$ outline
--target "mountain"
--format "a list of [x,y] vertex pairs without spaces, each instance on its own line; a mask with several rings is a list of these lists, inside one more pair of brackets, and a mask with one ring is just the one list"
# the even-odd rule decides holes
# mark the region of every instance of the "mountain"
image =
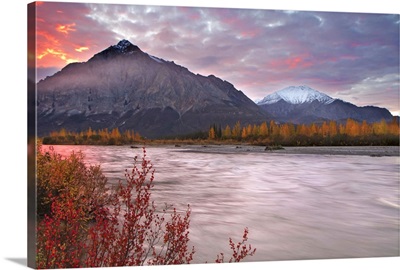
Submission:
[[387,120],[391,120],[393,116],[387,109],[371,106],[360,107],[345,101],[339,99],[335,99],[323,93],[306,86],[291,86],[268,95],[257,103],[263,110],[271,115],[275,120],[283,122],[292,122],[298,124],[304,123],[319,122],[328,120],[343,121],[349,118],[359,121],[375,122],[383,119]]
[[37,87],[38,135],[43,136],[52,131],[64,128],[71,131],[78,131],[85,130],[90,127],[95,130],[105,128],[111,129],[117,127],[122,131],[129,129],[137,131],[143,136],[151,138],[186,134],[207,130],[211,124],[232,125],[238,120],[244,123],[259,123],[265,120],[268,114],[262,110],[244,94],[236,89],[232,84],[213,75],[205,76],[192,74],[188,69],[171,62],[145,53],[137,46],[126,40],[122,41],[96,54],[86,62],[69,64],[56,74],[38,82]]
[[297,104],[310,103],[316,100],[321,103],[328,104],[334,101],[334,99],[327,95],[311,88],[307,86],[290,86],[267,96],[257,103],[258,105],[271,104],[275,103],[282,100],[290,104]]

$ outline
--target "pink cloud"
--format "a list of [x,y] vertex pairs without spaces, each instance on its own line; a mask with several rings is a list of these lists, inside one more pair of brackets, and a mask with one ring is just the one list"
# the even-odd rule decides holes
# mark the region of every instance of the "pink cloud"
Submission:
[[101,28],[97,22],[87,16],[91,10],[85,4],[71,3],[42,2],[37,8],[37,49],[36,53],[37,59],[37,66],[41,68],[52,68],[56,67],[60,69],[71,62],[79,62],[86,61],[97,52],[109,46],[112,39],[115,39],[115,34],[109,31],[102,32]]
[[272,69],[270,68],[276,69],[289,70],[302,69],[313,66],[314,65],[309,59],[308,55],[299,55],[295,56],[292,56],[284,58],[274,58],[270,60],[271,61],[265,63],[265,67],[268,69]]
[[39,67],[53,67],[62,68],[70,61],[86,61],[96,53],[116,43],[123,38],[128,39],[146,52],[189,68],[192,72],[204,75],[213,74],[232,83],[251,97],[260,97],[289,85],[306,84],[328,93],[348,89],[369,77],[398,72],[398,26],[395,17],[374,15],[354,23],[361,15],[310,12],[287,13],[276,11],[260,11],[235,9],[110,5],[63,3],[49,3],[45,2],[38,5],[37,30],[37,62]]

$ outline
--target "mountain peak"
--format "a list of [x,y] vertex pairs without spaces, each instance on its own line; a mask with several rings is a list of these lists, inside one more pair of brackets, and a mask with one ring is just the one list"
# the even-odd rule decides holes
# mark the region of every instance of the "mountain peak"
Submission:
[[318,91],[307,86],[303,85],[304,86],[290,86],[278,91],[266,96],[262,100],[257,103],[258,105],[271,104],[275,103],[281,100],[283,100],[291,104],[295,104],[310,103],[316,100],[322,103],[328,104],[334,101],[334,99],[327,95]]
[[125,39],[124,39],[120,41],[115,45],[110,46],[106,49],[94,55],[89,61],[97,59],[105,59],[118,55],[132,54],[138,52],[142,52],[139,47],[133,44],[127,40]]
[[125,39],[119,41],[117,45],[115,45],[111,46],[115,49],[119,50],[120,52],[125,53],[135,51],[140,51],[140,48],[137,46],[133,44],[129,41]]

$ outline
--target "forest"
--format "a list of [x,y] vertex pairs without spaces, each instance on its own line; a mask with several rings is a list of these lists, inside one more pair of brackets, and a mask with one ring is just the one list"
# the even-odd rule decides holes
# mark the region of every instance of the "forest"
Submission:
[[142,137],[139,133],[132,130],[127,130],[122,132],[117,128],[110,130],[106,129],[96,130],[89,129],[85,131],[77,132],[68,131],[65,129],[51,132],[48,136],[42,138],[43,144],[64,144],[87,145],[122,145],[138,143],[155,144],[204,144],[208,143],[215,144],[234,144],[241,143],[255,145],[311,146],[354,146],[377,145],[399,145],[399,119],[394,117],[392,121],[388,122],[384,120],[375,123],[359,122],[352,119],[348,119],[343,122],[331,121],[325,121],[321,123],[302,124],[296,125],[292,123],[278,123],[273,120],[259,124],[254,124],[242,125],[238,120],[234,126],[227,125],[223,127],[218,124],[212,124],[208,131],[201,131],[191,134],[153,139],[149,139]]
[[85,145],[122,145],[135,143],[140,142],[143,140],[140,134],[132,130],[127,130],[121,133],[117,127],[109,131],[107,128],[99,130],[93,130],[90,128],[85,131],[77,132],[67,131],[64,127],[59,131],[55,131],[51,132],[48,136],[42,138],[42,144],[62,144]]
[[246,142],[255,145],[274,145],[297,146],[311,146],[315,145],[324,146],[369,145],[399,145],[399,121],[395,118],[389,123],[384,120],[374,123],[368,123],[364,121],[360,123],[352,119],[347,119],[345,123],[339,123],[335,121],[326,121],[321,124],[312,123],[307,125],[305,124],[295,125],[291,123],[287,123],[279,124],[272,120],[267,125],[267,121],[259,125],[248,125],[242,126],[239,121],[233,126],[228,125],[223,128],[213,124],[208,131],[208,139],[213,140],[237,142]]

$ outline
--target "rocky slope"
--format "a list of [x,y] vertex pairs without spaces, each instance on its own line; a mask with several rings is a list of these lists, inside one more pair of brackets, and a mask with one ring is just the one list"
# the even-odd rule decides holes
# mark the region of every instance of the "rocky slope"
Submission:
[[96,129],[107,128],[111,129],[117,127],[121,130],[132,129],[147,137],[160,137],[177,135],[207,130],[211,124],[232,125],[239,120],[243,123],[259,123],[269,118],[267,113],[262,110],[245,95],[231,84],[212,75],[208,76],[195,75],[186,68],[169,61],[148,54],[125,39],[95,55],[86,62],[69,64],[56,74],[40,81],[37,85],[38,119],[38,136],[45,135],[54,130],[65,128],[72,131],[80,131],[89,128]]

